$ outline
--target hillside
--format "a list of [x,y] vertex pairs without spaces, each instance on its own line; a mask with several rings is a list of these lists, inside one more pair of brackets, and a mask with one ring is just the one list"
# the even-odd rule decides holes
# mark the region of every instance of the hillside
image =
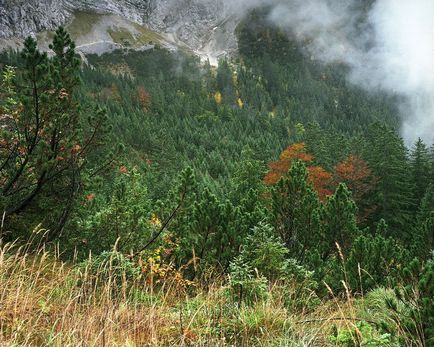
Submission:
[[[76,0],[51,8],[57,19],[38,28],[37,38],[20,39],[20,51],[8,50],[0,54],[0,202],[0,346],[71,345],[136,346],[432,346],[434,335],[433,279],[434,217],[434,145],[420,139],[408,145],[401,136],[403,95],[380,88],[367,88],[350,77],[355,69],[345,60],[328,61],[312,50],[314,38],[301,40],[298,32],[269,22],[277,8],[268,6],[251,9],[244,16],[221,22],[219,28],[229,28],[234,42],[225,42],[237,50],[210,63],[198,54],[208,40],[196,41],[200,31],[184,22],[195,35],[182,39],[183,28],[174,35],[151,27],[158,11],[170,2],[143,2],[155,17],[136,17],[136,1],[103,1],[96,10],[91,3]],[[215,22],[205,11],[219,12],[194,0],[175,14],[202,17],[201,30],[213,36],[208,26]],[[367,14],[373,1],[358,7],[357,25],[365,30]],[[20,31],[28,17],[24,9],[23,18],[5,24]],[[66,26],[53,30],[63,12]],[[46,3],[28,2],[31,10]]]

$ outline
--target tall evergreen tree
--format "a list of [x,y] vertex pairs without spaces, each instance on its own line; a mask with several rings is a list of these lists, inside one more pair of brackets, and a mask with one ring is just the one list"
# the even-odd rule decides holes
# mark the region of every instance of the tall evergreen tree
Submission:
[[382,218],[386,221],[389,226],[389,231],[390,235],[398,238],[406,238],[411,224],[411,214],[414,209],[414,204],[411,178],[409,174],[410,170],[407,159],[407,151],[403,141],[396,132],[381,124],[375,123],[370,128],[364,151],[364,157],[368,163],[371,169],[373,174],[378,180],[369,200],[371,205],[376,207],[376,212],[370,216],[371,223]]
[[430,171],[429,152],[427,147],[423,141],[419,138],[413,147],[410,156],[411,174],[411,178],[414,185],[413,190],[413,197],[416,207],[419,207],[422,200],[425,194],[427,188],[430,181]]

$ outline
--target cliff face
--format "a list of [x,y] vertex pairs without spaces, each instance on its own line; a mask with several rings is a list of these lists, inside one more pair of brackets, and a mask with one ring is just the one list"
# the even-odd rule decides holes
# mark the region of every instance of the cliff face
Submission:
[[41,1],[35,0],[0,0],[0,38],[23,37],[30,35],[45,29],[52,29],[58,25],[66,22],[70,14],[62,1],[52,0]]
[[154,0],[100,0],[96,1],[88,0],[0,0],[0,38],[23,37],[34,34],[43,30],[51,30],[58,26],[66,23],[72,16],[75,11],[87,11],[102,14],[114,14],[122,16],[130,20],[143,24],[149,16],[154,6]]
[[116,15],[132,22],[147,26],[152,30],[163,35],[169,42],[187,47],[203,55],[213,54],[218,55],[236,49],[234,29],[238,20],[227,15],[223,0],[80,0],[0,0],[0,39],[21,38],[46,30],[52,30],[58,26],[70,22],[77,11],[99,14]]

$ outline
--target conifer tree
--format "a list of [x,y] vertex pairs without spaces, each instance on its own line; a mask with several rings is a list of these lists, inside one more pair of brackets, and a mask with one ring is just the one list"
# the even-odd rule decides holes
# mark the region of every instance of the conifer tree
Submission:
[[253,158],[253,153],[251,149],[247,148],[242,153],[243,158],[238,165],[233,178],[233,187],[230,195],[232,203],[239,208],[240,211],[241,225],[250,230],[260,222],[268,218],[268,214],[266,208],[266,203],[265,199],[266,189],[263,179],[266,169],[263,162]]
[[430,254],[434,249],[434,185],[429,185],[424,197],[422,200],[420,208],[416,218],[416,222],[411,237],[407,243],[412,245],[414,255],[424,259],[428,258]]
[[392,130],[381,124],[376,123],[371,126],[367,139],[364,156],[377,180],[376,185],[369,200],[370,204],[377,207],[375,212],[370,216],[371,223],[382,218],[386,221],[389,226],[389,235],[398,238],[406,238],[411,224],[411,214],[414,209],[413,193],[411,180],[408,174],[410,172],[407,157],[407,151],[402,139]]
[[[408,260],[409,252],[402,247],[399,243],[392,238],[385,238],[378,232],[374,235],[368,234],[357,237],[354,241],[345,261],[346,270],[350,286],[353,290],[358,289],[366,292],[366,291],[379,286],[389,286],[397,283],[400,276],[400,272]],[[378,227],[382,228],[386,225],[382,224]]]
[[175,235],[179,240],[178,258],[182,260],[194,260],[195,267],[192,275],[195,276],[208,266],[212,266],[221,269],[226,269],[235,253],[239,248],[244,236],[241,231],[245,229],[235,222],[240,220],[237,209],[228,201],[220,201],[216,195],[211,192],[207,187],[197,196],[197,200],[193,205],[189,207],[184,222],[176,232]]
[[432,346],[434,343],[434,302],[433,298],[434,288],[434,252],[429,259],[424,262],[416,258],[407,265],[402,272],[404,278],[402,286],[397,286],[395,289],[397,300],[389,299],[387,303],[390,309],[394,311],[399,323],[402,327],[409,340],[419,346]]
[[356,214],[357,216],[357,208],[352,198],[351,193],[347,188],[345,184],[340,184],[336,190],[335,194],[328,198],[327,202],[321,207],[320,213],[321,225],[322,249],[323,259],[327,258],[331,253],[336,253],[336,242],[344,252],[350,248],[354,239],[358,236],[359,232],[357,225]]
[[75,45],[64,28],[58,28],[50,48],[54,54],[52,58],[38,51],[36,41],[30,37],[26,39],[21,53],[22,65],[17,71],[14,99],[17,106],[14,122],[6,122],[2,128],[3,136],[9,138],[5,151],[1,151],[0,178],[2,185],[0,191],[1,208],[6,217],[6,222],[12,219],[11,223],[24,213],[31,212],[38,217],[38,212],[43,211],[46,224],[51,230],[48,238],[54,238],[64,226],[70,215],[81,184],[81,179],[89,164],[86,158],[103,144],[104,135],[109,131],[105,113],[100,110],[89,112],[88,120],[82,118],[75,94],[79,81],[78,75],[80,64],[75,52]]
[[428,149],[424,142],[419,138],[412,149],[410,157],[411,173],[411,178],[414,185],[413,190],[413,198],[415,203],[415,207],[418,208],[424,196],[430,180],[430,171],[429,154]]
[[304,164],[299,161],[294,161],[289,171],[288,177],[281,179],[274,188],[272,192],[272,209],[275,226],[283,241],[290,251],[290,255],[295,258],[299,259],[303,258],[305,253],[310,247],[314,247],[318,239],[318,229],[319,227],[315,212],[319,204],[317,195],[308,181],[308,173]]

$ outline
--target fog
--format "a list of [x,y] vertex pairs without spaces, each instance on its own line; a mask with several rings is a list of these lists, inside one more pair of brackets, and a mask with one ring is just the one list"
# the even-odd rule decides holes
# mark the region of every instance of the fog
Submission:
[[434,141],[434,0],[376,0],[363,16],[362,7],[369,1],[357,0],[249,0],[233,1],[227,0],[225,6],[227,13],[237,13],[241,16],[254,6],[267,5],[272,8],[269,18],[271,23],[287,29],[296,35],[301,40],[310,39],[307,48],[310,55],[326,63],[339,62],[347,64],[350,68],[348,79],[353,83],[373,92],[381,90],[398,96],[400,112],[402,120],[402,134],[407,144],[411,144],[419,137],[429,143]]

